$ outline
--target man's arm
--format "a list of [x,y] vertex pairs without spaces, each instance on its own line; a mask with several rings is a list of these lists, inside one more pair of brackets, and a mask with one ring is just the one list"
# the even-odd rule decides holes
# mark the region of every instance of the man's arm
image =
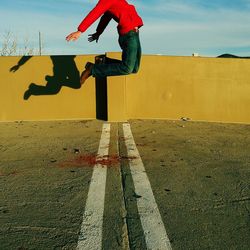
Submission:
[[80,24],[78,27],[78,31],[72,33],[66,37],[67,42],[68,41],[72,40],[76,40],[80,37],[81,33],[85,32],[98,18],[108,10],[113,3],[114,0],[99,0],[99,1],[97,4],[89,13]]
[[81,33],[80,31],[75,31],[77,32],[73,32],[69,34],[66,38],[67,41],[71,41],[71,40],[75,41],[76,40],[80,37]]
[[78,27],[78,31],[85,32],[87,28],[91,26],[95,21],[109,9],[113,3],[113,0],[99,0],[99,1],[95,7],[84,19],[80,24]]
[[109,23],[112,18],[112,15],[108,12],[104,13],[104,14],[100,20],[100,21],[97,27],[96,32],[101,35]]
[[92,34],[89,35],[88,41],[90,42],[94,41],[98,42],[99,38],[99,37],[103,32],[109,23],[112,18],[111,14],[107,12],[101,17],[101,18],[96,30],[96,33]]

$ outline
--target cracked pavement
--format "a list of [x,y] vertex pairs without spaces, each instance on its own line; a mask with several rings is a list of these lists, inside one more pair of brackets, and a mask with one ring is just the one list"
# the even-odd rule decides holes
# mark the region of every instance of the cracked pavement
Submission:
[[[250,125],[182,121],[130,120],[130,124],[136,145],[142,159],[160,214],[173,249],[249,249],[250,243],[249,233],[250,229]],[[76,248],[93,169],[100,139],[103,122],[94,120],[84,121],[73,121],[15,122],[0,123],[0,190],[0,249],[72,249]],[[136,201],[141,198],[141,194],[135,192],[127,155],[121,123],[111,123],[109,158],[103,164],[107,164],[107,174],[103,223],[102,249],[147,249]]]

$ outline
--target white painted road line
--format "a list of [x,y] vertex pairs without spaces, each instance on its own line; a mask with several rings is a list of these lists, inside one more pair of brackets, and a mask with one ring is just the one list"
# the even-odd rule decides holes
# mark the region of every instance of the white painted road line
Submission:
[[[103,219],[105,196],[106,179],[107,171],[107,166],[106,166],[97,163],[94,167],[90,185],[84,213],[77,248],[79,250],[102,250],[102,237]],[[101,161],[103,159],[107,159],[109,150],[110,136],[110,124],[103,124],[103,128],[98,151],[97,159]]]
[[130,126],[130,124],[125,123],[127,124],[123,124],[123,128],[125,140],[125,142],[127,149],[130,168],[136,194],[142,196],[141,198],[137,199],[137,205],[140,218],[144,232],[146,244],[148,250],[157,250],[155,249],[164,250],[168,250],[172,249],[170,242],[168,237],[158,208],[152,191],[150,183],[148,178],[141,158],[138,151],[135,143],[133,137]]

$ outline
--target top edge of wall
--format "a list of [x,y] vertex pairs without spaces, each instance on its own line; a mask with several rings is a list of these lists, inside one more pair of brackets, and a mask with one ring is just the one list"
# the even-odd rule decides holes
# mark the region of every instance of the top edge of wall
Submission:
[[[142,54],[142,56],[147,57],[160,57],[179,58],[191,58],[210,59],[231,60],[249,60],[250,58],[250,57],[221,57],[215,56],[195,55],[175,55],[157,54]],[[0,58],[19,58],[24,56],[31,57],[41,57],[60,56],[85,56],[89,57],[93,56],[94,57],[100,55],[104,55],[121,54],[121,51],[109,51],[111,52],[106,52],[94,54],[64,54],[38,55],[14,55],[4,56],[0,56]]]

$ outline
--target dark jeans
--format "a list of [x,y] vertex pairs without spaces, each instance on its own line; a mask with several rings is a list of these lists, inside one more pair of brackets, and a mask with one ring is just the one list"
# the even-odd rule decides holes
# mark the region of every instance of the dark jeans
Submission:
[[126,75],[132,73],[137,73],[139,69],[141,57],[141,49],[139,37],[139,32],[131,31],[127,33],[127,34],[119,36],[119,44],[122,50],[122,61],[113,59],[106,60],[105,64],[95,64],[92,69],[92,75],[95,77],[116,76],[121,75]]

